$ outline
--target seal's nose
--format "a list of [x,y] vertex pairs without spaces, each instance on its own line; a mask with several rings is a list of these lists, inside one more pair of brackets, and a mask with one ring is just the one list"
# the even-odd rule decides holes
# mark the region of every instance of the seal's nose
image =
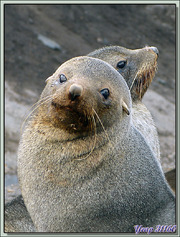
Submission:
[[81,85],[73,84],[72,84],[69,89],[69,94],[71,101],[73,101],[78,97],[82,95],[83,87]]
[[149,48],[152,49],[157,55],[158,57],[159,55],[159,51],[156,47],[152,46]]

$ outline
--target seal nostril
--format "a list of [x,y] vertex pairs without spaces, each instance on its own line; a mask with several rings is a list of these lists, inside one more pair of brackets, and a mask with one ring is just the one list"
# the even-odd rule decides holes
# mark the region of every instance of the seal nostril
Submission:
[[69,89],[69,93],[71,101],[73,101],[78,97],[82,95],[82,93],[83,89],[81,85],[74,84],[72,85],[71,85]]
[[155,47],[154,48],[153,46],[149,48],[152,49],[158,56],[159,54],[159,50]]
[[71,101],[73,101],[78,97],[80,96],[78,95],[77,95],[70,93],[70,97]]

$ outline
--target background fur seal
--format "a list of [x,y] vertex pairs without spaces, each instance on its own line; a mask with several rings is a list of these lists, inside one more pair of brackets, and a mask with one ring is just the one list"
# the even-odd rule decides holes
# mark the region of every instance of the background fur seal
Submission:
[[98,49],[88,54],[88,56],[98,58],[103,60],[107,62],[113,66],[125,79],[129,88],[131,88],[131,96],[133,101],[138,99],[142,99],[144,95],[152,81],[157,67],[157,59],[159,52],[156,47],[150,47],[146,46],[145,48],[137,49],[133,49],[135,50],[125,48],[120,46],[108,46],[103,48]]
[[109,46],[94,51],[88,54],[88,56],[98,58],[107,62],[113,66],[125,79],[129,88],[130,88],[132,100],[132,117],[134,125],[144,136],[146,140],[152,149],[156,157],[160,160],[160,148],[157,130],[152,117],[149,111],[146,107],[142,102],[142,98],[147,90],[155,74],[156,69],[157,65],[157,58],[159,53],[157,47],[147,47],[140,49],[133,50],[118,46]]
[[148,226],[155,226],[159,224],[175,224],[174,197],[167,184],[159,164],[153,155],[143,136],[131,125],[131,99],[128,88],[122,77],[109,65],[100,60],[87,57],[79,57],[64,63],[48,80],[40,100],[40,104],[28,123],[21,140],[18,155],[18,174],[23,197],[31,217],[38,231],[51,232],[134,232],[134,225],[141,224]]

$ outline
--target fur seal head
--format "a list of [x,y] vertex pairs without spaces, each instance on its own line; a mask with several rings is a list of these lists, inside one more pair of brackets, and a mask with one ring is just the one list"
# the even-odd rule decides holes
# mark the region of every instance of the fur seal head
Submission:
[[[129,115],[131,110],[131,102],[129,90],[124,80],[120,74],[115,71],[113,67],[105,62],[104,61],[86,56],[87,57],[78,57],[70,60],[61,65],[53,75],[46,80],[47,84],[40,99],[45,101],[47,97],[48,102],[44,103],[40,106],[40,113],[43,120],[51,121],[52,125],[60,128],[72,135],[72,134],[84,135],[92,129],[92,123],[96,122],[97,126],[96,127],[97,131],[102,130],[102,127],[99,121],[103,124],[104,128],[111,127],[114,122],[117,122],[117,118],[121,119],[125,115],[123,114]],[[41,108],[46,107],[46,110]]]
[[147,46],[141,49],[137,49],[133,50],[118,46],[111,46],[107,47],[101,48],[92,52],[88,54],[88,56],[98,58],[107,62],[113,66],[125,79],[131,92],[132,100],[134,101],[138,99],[142,99],[143,96],[147,90],[155,74],[157,67],[157,60],[159,53],[158,49],[155,47],[149,47]]
[[[19,177],[19,181],[24,175],[27,177],[24,173],[25,169],[20,167],[28,166],[26,161],[25,163],[24,153],[27,157],[31,156],[31,159],[27,158],[30,167],[36,166],[40,162],[45,159],[46,161],[42,170],[38,173],[47,172],[45,176],[49,182],[57,183],[62,186],[72,184],[88,174],[91,170],[96,169],[105,158],[101,155],[96,155],[106,150],[106,156],[116,142],[117,136],[120,143],[125,138],[129,131],[131,123],[131,112],[132,102],[128,86],[122,76],[110,65],[102,60],[85,56],[71,59],[61,65],[53,75],[46,80],[46,85],[41,95],[38,105],[26,126],[19,147],[18,157]],[[53,159],[49,157],[49,152],[53,154]],[[49,172],[54,174],[50,177]],[[80,164],[76,164],[79,159]],[[77,173],[77,169],[82,171]],[[39,149],[42,151],[39,155]],[[70,166],[71,172],[68,171]],[[57,173],[54,169],[58,169]]]

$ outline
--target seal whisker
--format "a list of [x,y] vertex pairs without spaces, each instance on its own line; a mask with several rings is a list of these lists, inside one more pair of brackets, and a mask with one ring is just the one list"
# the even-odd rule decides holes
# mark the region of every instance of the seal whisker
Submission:
[[[52,98],[52,96],[48,96],[44,98],[34,104],[30,107],[29,112],[36,104],[36,106],[26,117],[22,123],[22,124],[20,129],[22,135],[23,128],[25,124],[28,119],[37,108],[46,102],[50,101]],[[43,101],[44,100],[46,101]]]
[[52,95],[45,97],[35,103],[31,106],[29,110],[31,110],[35,105],[39,104],[43,101],[49,98],[52,98]]
[[90,121],[90,129],[92,133],[92,137],[93,135],[93,128],[92,117],[90,116],[88,116],[88,121]]
[[131,91],[132,88],[137,77],[138,73],[139,72],[137,72],[133,80],[129,90]]
[[113,146],[110,139],[108,134],[105,128],[104,127],[104,126],[96,111],[95,112],[94,108],[92,108],[93,111],[101,125],[109,141],[110,145],[111,143],[112,148]]

